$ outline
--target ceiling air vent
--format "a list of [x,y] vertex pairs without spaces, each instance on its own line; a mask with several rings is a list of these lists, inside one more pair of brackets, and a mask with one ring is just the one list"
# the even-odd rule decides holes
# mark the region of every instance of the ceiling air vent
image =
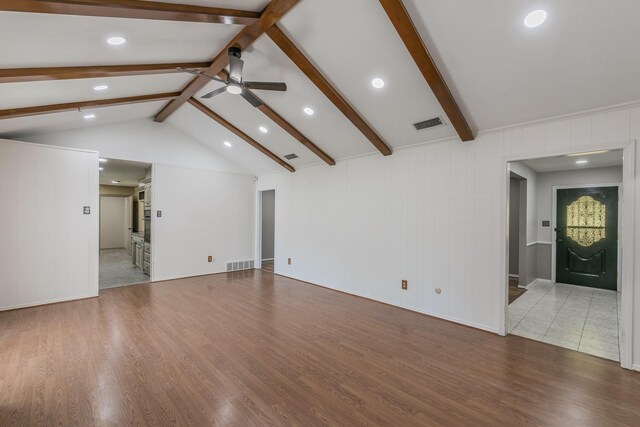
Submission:
[[284,157],[289,160],[292,160],[298,158],[298,156],[294,153],[286,155]]
[[426,129],[445,125],[445,123],[441,117],[438,117],[430,119],[421,122],[415,123],[413,125],[417,131]]

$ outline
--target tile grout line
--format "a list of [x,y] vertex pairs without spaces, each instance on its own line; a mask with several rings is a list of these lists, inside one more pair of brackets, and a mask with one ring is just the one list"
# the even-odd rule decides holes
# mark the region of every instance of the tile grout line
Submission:
[[532,309],[536,306],[537,306],[540,301],[548,294],[555,284],[547,290],[536,302],[525,314],[516,324],[512,329],[511,332],[508,332],[510,335],[517,327],[527,316]]
[[589,317],[589,313],[591,309],[591,305],[593,300],[594,292],[591,292],[591,296],[588,309],[587,308],[587,313],[585,318],[584,321],[580,336],[579,342],[578,345],[578,351],[580,351],[580,349],[582,342],[582,338],[588,317]]
[[549,325],[545,331],[541,340],[542,341],[543,341],[551,326],[564,306],[565,305],[568,298],[571,294],[573,292],[574,288],[571,288],[570,291],[564,299],[562,304],[556,313],[554,317]]

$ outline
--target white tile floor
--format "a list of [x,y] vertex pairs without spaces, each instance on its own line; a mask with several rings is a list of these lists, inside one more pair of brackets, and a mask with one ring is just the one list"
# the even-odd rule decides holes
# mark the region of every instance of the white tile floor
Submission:
[[619,361],[619,295],[614,291],[537,281],[527,291],[508,307],[508,321],[509,333],[609,359]]

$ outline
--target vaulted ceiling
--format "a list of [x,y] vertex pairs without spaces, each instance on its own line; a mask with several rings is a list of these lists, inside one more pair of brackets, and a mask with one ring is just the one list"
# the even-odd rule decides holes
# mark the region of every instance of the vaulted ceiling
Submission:
[[[405,8],[473,132],[631,101],[640,100],[640,49],[639,2],[631,0],[588,0],[503,2],[499,0],[473,1],[403,0]],[[456,131],[383,7],[385,1],[359,0],[301,0],[276,24],[363,121],[391,149],[456,136]],[[245,26],[228,24],[17,12],[0,12],[0,78],[3,70],[32,67],[63,67],[182,63],[192,67],[208,65]],[[267,34],[260,35],[243,53],[245,79],[287,82],[287,93],[255,92],[269,107],[303,137],[335,160],[379,151],[367,136],[334,104]],[[174,72],[162,74],[0,83],[0,110],[182,91],[194,76]],[[324,162],[283,127],[239,97],[225,93],[201,103],[280,159],[293,152],[300,157],[287,162],[295,167]],[[76,111],[71,111],[0,120],[0,137],[12,138],[134,119],[153,119],[167,100],[82,110],[96,113],[96,119],[86,120]],[[256,174],[281,169],[280,165],[187,102],[165,120]],[[168,0],[164,3],[240,9],[257,13],[269,5],[268,0]],[[525,14],[538,7],[548,10],[548,19],[541,27],[530,29],[521,24]],[[412,123],[440,116],[447,125],[416,132]],[[104,42],[111,35],[125,35],[127,44],[112,47]],[[218,82],[210,82],[196,93],[196,98],[220,86]],[[370,81],[378,76],[386,82],[382,89],[373,88]],[[96,92],[92,88],[99,84],[109,85],[108,91]],[[305,106],[314,109],[312,117],[302,112]],[[261,133],[259,126],[267,127],[268,133]]]

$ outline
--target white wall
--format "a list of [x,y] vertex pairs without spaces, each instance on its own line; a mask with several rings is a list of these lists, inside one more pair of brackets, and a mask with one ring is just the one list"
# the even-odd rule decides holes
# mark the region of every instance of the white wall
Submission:
[[[251,175],[225,173],[191,169],[155,164],[153,168],[152,259],[152,277],[154,281],[215,273],[226,271],[226,261],[241,261],[253,259],[255,245],[254,241],[255,231],[255,184]],[[210,264],[207,259],[211,255],[216,259]],[[162,210],[162,218],[156,216],[158,210]]]
[[538,173],[523,163],[515,162],[510,164],[510,170],[528,181],[526,186],[527,190],[526,198],[527,216],[526,237],[527,244],[534,243],[537,239],[537,210],[538,196],[537,189]]
[[126,240],[127,218],[126,197],[100,197],[100,249],[104,249],[125,248]]
[[135,161],[166,164],[197,169],[239,173],[248,173],[245,169],[217,154],[212,150],[185,134],[168,123],[157,123],[149,119],[138,120],[71,130],[22,138],[24,141],[61,146],[95,150],[103,157]]
[[[368,156],[340,161],[335,167],[318,166],[300,169],[294,174],[279,173],[261,176],[256,189],[276,188],[276,272],[281,274],[497,332],[504,303],[497,298],[504,284],[505,269],[502,237],[505,233],[507,176],[505,163],[507,159],[555,155],[567,150],[590,150],[610,147],[640,137],[640,108],[620,108],[609,111],[588,114],[482,134],[473,143],[462,143],[456,140],[438,142],[396,151],[392,157]],[[634,363],[640,365],[640,316],[636,316],[634,332]],[[640,307],[640,269],[635,270],[635,307]],[[640,227],[636,227],[635,246],[636,265],[640,265]],[[636,188],[636,221],[640,215],[640,184]],[[409,279],[409,289],[403,292],[399,286],[402,279]],[[288,257],[293,259],[292,265],[285,264]]]
[[[0,140],[0,310],[93,296],[98,295],[98,153],[78,151]],[[91,206],[91,215],[83,215],[83,206]]]

